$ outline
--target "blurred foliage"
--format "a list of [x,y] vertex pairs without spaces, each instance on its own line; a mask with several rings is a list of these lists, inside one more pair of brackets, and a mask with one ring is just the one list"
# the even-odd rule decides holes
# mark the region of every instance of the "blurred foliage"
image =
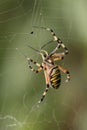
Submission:
[[[3,0],[5,1],[0,0],[0,130],[44,130],[52,129],[59,130],[87,130],[87,67],[87,28],[86,30],[87,24],[87,0],[54,0],[56,1],[48,0],[50,1],[44,0]],[[58,90],[50,89],[45,99],[41,105],[37,109],[36,104],[40,98],[46,86],[43,72],[37,75],[36,75],[28,69],[28,65],[24,55],[26,55],[32,58],[41,63],[41,57],[27,46],[28,44],[32,46],[37,49],[40,49],[40,47],[51,39],[52,39],[50,33],[44,30],[31,28],[33,25],[44,26],[52,28],[65,44],[69,50],[69,54],[65,58],[64,60],[56,63],[66,68],[70,71],[71,75],[71,81],[68,83],[63,82],[67,76],[62,73],[62,84]],[[46,49],[49,53],[53,48],[54,46],[50,44]],[[31,31],[34,31],[34,34],[30,34]]]

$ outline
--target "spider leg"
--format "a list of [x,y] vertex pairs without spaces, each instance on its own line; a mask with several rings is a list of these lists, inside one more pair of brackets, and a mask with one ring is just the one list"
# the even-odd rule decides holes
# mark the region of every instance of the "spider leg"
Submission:
[[40,104],[44,99],[47,93],[50,86],[50,83],[49,85],[50,81],[49,76],[46,70],[45,72],[44,70],[45,74],[46,86],[46,88],[43,93],[41,98],[38,103]]
[[58,58],[54,58],[53,61],[56,61],[63,60],[63,57],[56,57]]
[[54,53],[51,57],[53,61],[63,60],[64,58],[64,53]]
[[39,104],[43,101],[47,93],[50,86],[48,85],[50,84],[46,84],[47,87],[46,88],[43,94],[42,95],[41,99],[38,101]]
[[[39,73],[43,68],[44,67],[32,59],[31,58],[27,58],[29,68],[34,72],[37,73]],[[31,62],[40,68],[36,69],[38,70],[34,69],[32,69],[34,68],[30,65],[30,61]]]
[[67,77],[66,81],[67,83],[70,79],[70,74],[68,70],[60,66],[57,67],[63,72],[66,73]]
[[50,59],[54,62],[54,61],[63,60],[65,55],[63,52],[61,53],[55,53],[51,55],[49,55],[45,58],[46,62],[49,58]]
[[58,44],[56,48],[51,52],[51,56],[53,54],[61,47],[65,50],[64,55],[68,54],[68,49],[67,48],[61,40],[61,39],[57,37],[53,30],[49,28],[45,29],[49,31],[50,31],[54,39],[54,42],[55,40]]
[[58,38],[52,29],[44,27],[34,26],[32,27],[37,28],[39,28],[44,29],[48,31],[50,31],[51,35],[53,36],[53,40],[49,42],[41,47],[42,48],[48,44],[54,41],[56,41],[58,44],[56,48],[49,54],[52,55],[53,54],[61,47],[65,50],[64,55],[68,54],[68,50],[64,44],[60,39],[61,38]]
[[56,51],[57,50],[61,47],[60,46],[64,49],[65,49],[64,55],[65,53],[65,55],[68,54],[68,50],[64,44],[60,39],[61,38],[58,38],[52,29],[48,28],[45,29],[49,31],[50,31],[54,39],[54,41],[55,41],[59,44],[57,46],[53,51],[54,54]]
[[42,46],[41,47],[40,49],[44,48],[45,46],[55,41],[53,40],[52,40],[48,42]]

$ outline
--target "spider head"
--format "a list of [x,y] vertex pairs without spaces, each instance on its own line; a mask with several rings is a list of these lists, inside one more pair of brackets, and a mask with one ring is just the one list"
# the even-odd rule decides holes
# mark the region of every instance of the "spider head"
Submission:
[[40,50],[39,53],[42,57],[43,60],[45,60],[45,59],[48,55],[47,51],[43,50]]

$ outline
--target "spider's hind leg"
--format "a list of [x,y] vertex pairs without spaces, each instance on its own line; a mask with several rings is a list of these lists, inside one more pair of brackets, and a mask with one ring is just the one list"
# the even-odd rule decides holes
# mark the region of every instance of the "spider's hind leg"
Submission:
[[70,79],[70,74],[68,70],[60,66],[57,67],[63,72],[66,73],[67,77],[66,81],[67,83]]
[[41,99],[38,101],[39,104],[43,101],[47,93],[50,86],[49,85],[48,83],[47,86],[43,94],[42,95]]

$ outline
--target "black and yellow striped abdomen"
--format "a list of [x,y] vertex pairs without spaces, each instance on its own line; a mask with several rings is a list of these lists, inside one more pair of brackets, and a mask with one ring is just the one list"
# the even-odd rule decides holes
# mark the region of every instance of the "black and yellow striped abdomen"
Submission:
[[60,71],[58,67],[59,66],[54,66],[51,71],[50,76],[50,82],[52,87],[56,89],[60,86],[61,80],[61,76]]

